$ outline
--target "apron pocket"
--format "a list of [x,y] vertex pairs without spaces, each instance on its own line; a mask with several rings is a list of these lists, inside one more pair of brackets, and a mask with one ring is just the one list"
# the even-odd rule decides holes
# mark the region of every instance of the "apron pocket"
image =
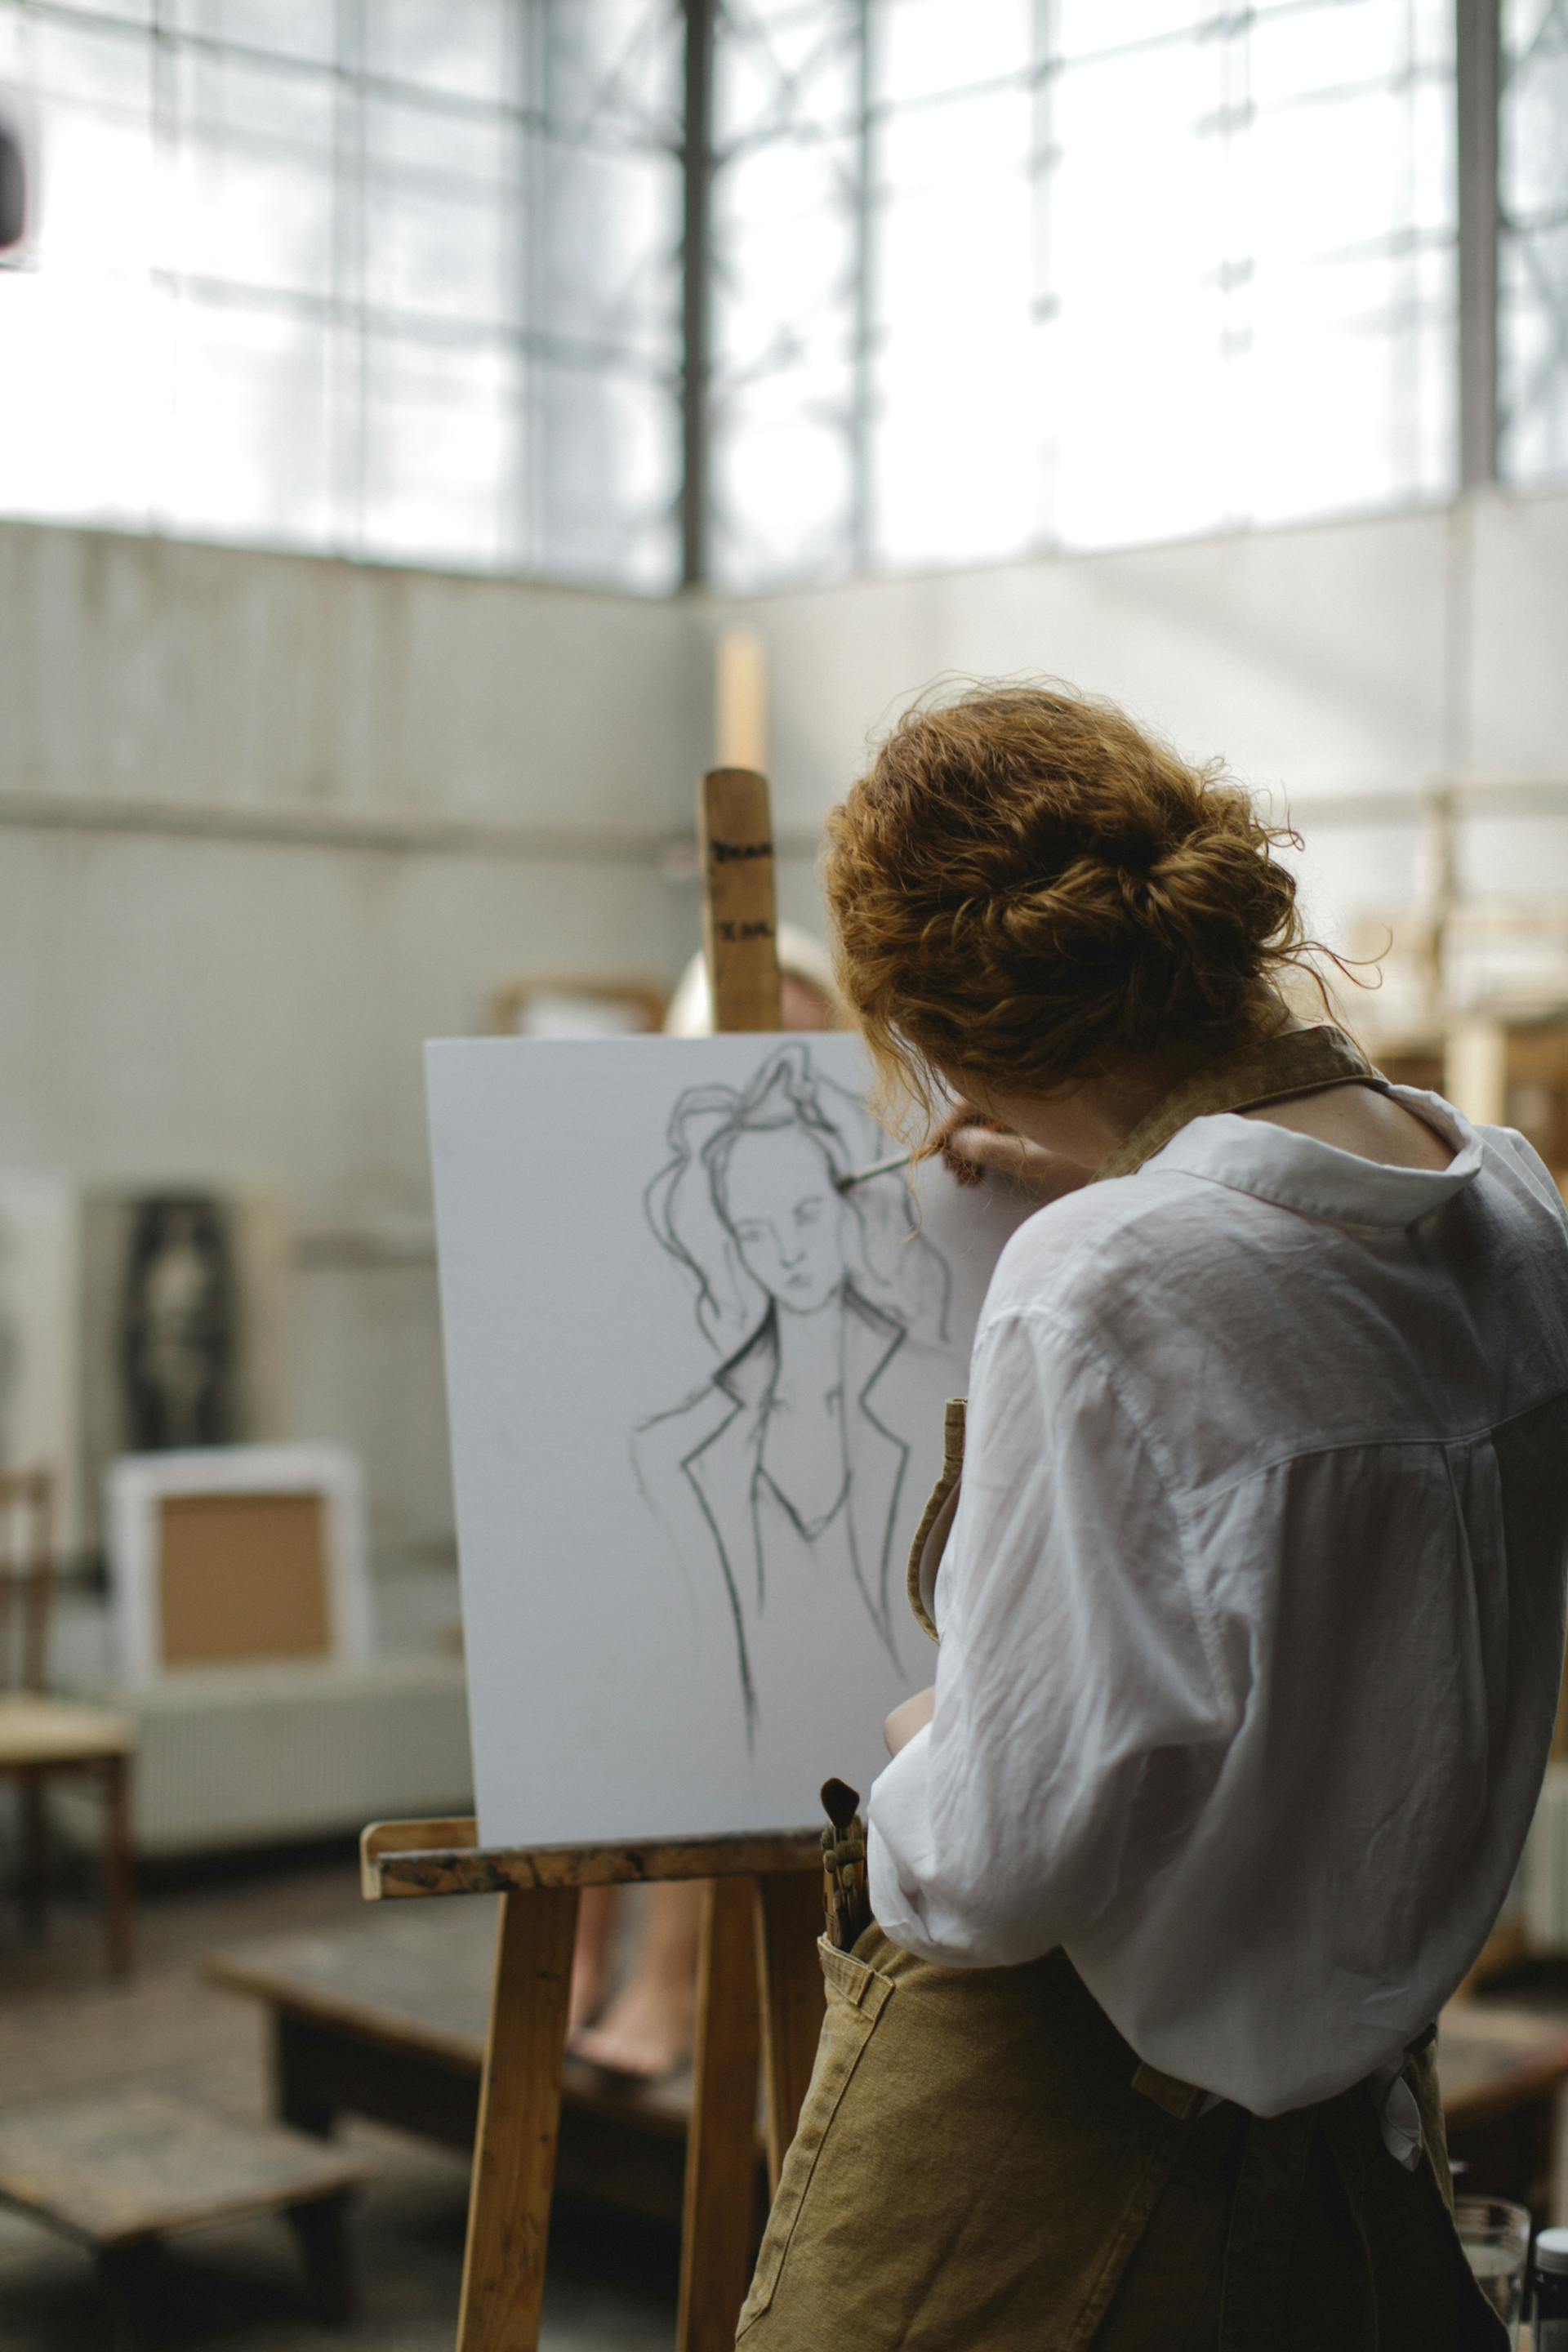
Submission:
[[896,1989],[892,1979],[821,1937],[818,1947],[826,1990],[826,2012],[813,2072],[795,2136],[786,2153],[752,2285],[740,2317],[738,2335],[742,2335],[768,2309],[820,2154],[844,2094],[883,2008]]

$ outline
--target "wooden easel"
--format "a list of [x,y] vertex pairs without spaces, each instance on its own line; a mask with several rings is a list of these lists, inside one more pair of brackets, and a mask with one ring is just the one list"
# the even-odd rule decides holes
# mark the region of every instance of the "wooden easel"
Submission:
[[[821,1848],[816,1832],[728,1837],[639,1845],[481,1850],[473,1820],[374,1823],[362,1838],[363,1891],[371,1901],[489,1892],[503,1896],[473,2171],[457,2352],[536,2352],[558,2133],[571,1973],[580,1891],[584,1886],[681,1880],[708,1881],[699,1972],[692,2107],[686,2168],[678,2352],[729,2352],[749,2276],[753,2238],[758,2072],[762,2063],[769,2176],[774,2187],[811,2072],[824,2005],[815,1943],[822,1926]],[[781,1016],[768,785],[759,773],[734,768],[711,771],[699,793],[705,941],[718,1030],[777,1029]]]

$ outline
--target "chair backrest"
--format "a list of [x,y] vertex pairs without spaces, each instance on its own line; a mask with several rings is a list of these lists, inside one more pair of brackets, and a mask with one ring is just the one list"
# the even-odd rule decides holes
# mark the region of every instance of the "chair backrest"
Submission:
[[0,1690],[43,1691],[47,1687],[49,1616],[53,1593],[53,1527],[54,1483],[50,1474],[42,1468],[0,1474]]

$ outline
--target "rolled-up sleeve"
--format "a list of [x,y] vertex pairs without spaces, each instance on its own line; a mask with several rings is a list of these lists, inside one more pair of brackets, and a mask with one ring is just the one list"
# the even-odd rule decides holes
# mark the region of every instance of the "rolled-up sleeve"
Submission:
[[1151,1448],[1093,1352],[1061,1339],[1043,1316],[1016,1311],[986,1324],[974,1349],[962,1495],[938,1583],[939,1655],[933,1717],[874,1783],[868,1806],[870,1890],[875,1915],[892,1940],[932,1960],[952,1965],[1014,1965],[1037,1957],[1090,1927],[1140,1862],[1140,1831],[1155,1824],[1162,1843],[1178,1829],[1183,1792],[1208,1781],[1235,1712],[1222,1695],[1215,1635],[1198,1618],[1184,1563],[1181,1531]]

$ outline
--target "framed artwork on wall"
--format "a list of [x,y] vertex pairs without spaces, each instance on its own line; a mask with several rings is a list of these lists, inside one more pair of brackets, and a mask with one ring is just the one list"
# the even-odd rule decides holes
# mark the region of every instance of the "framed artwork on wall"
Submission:
[[82,1495],[87,1537],[95,1538],[105,1465],[121,1454],[229,1446],[281,1439],[288,1429],[287,1381],[292,1278],[289,1224],[281,1203],[268,1195],[173,1186],[89,1192],[81,1205],[80,1316]]
[[136,1687],[184,1670],[270,1664],[363,1665],[371,1656],[372,1638],[363,1477],[357,1457],[344,1448],[319,1444],[197,1449],[123,1456],[109,1465],[104,1509],[121,1681]]

